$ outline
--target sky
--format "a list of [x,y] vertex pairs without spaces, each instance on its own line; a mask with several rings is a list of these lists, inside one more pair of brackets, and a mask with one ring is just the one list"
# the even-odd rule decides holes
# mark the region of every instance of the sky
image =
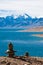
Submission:
[[9,10],[7,11],[12,10],[14,12],[15,11],[19,13],[17,14],[21,14],[26,13],[33,17],[43,17],[43,0],[0,0],[0,10]]

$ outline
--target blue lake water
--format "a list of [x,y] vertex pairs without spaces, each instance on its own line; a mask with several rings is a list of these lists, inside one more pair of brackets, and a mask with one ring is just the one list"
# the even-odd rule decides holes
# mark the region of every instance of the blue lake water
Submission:
[[8,48],[9,41],[10,43],[11,41],[14,47],[14,50],[18,51],[16,53],[16,55],[24,55],[26,51],[27,52],[28,51],[31,57],[32,56],[36,56],[43,57],[43,37],[32,36],[32,34],[43,34],[43,32],[36,32],[38,33],[34,32],[21,32],[7,31],[0,31],[0,56],[6,56],[7,54],[5,52]]

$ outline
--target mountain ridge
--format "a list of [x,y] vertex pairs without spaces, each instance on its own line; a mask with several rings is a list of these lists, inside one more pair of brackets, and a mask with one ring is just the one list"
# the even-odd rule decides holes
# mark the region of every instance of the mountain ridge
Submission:
[[0,28],[7,27],[5,28],[9,27],[10,28],[11,27],[12,28],[16,27],[14,28],[22,28],[26,29],[36,27],[43,26],[43,18],[39,17],[41,18],[34,17],[36,18],[33,18],[27,14],[26,13],[23,15],[19,15],[19,16],[15,18],[16,17],[12,15],[4,17],[0,17]]

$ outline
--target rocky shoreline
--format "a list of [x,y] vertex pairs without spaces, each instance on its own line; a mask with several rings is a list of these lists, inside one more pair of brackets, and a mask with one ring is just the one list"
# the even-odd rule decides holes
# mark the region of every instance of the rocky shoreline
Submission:
[[17,51],[13,50],[13,46],[11,42],[10,43],[8,46],[8,50],[6,52],[8,56],[4,57],[5,56],[0,57],[0,65],[43,65],[43,57],[31,57],[27,51],[24,56],[16,56],[15,53]]
[[0,65],[43,65],[43,58],[39,57],[26,57],[18,56],[17,58],[17,56],[13,58],[7,57],[0,57]]

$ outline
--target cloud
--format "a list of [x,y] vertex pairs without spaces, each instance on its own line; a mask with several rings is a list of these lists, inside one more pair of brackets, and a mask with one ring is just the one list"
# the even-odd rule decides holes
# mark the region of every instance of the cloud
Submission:
[[30,15],[34,17],[34,16],[41,17],[39,16],[43,17],[43,0],[0,0],[0,11],[1,9],[6,10],[15,10],[20,13],[28,13]]

